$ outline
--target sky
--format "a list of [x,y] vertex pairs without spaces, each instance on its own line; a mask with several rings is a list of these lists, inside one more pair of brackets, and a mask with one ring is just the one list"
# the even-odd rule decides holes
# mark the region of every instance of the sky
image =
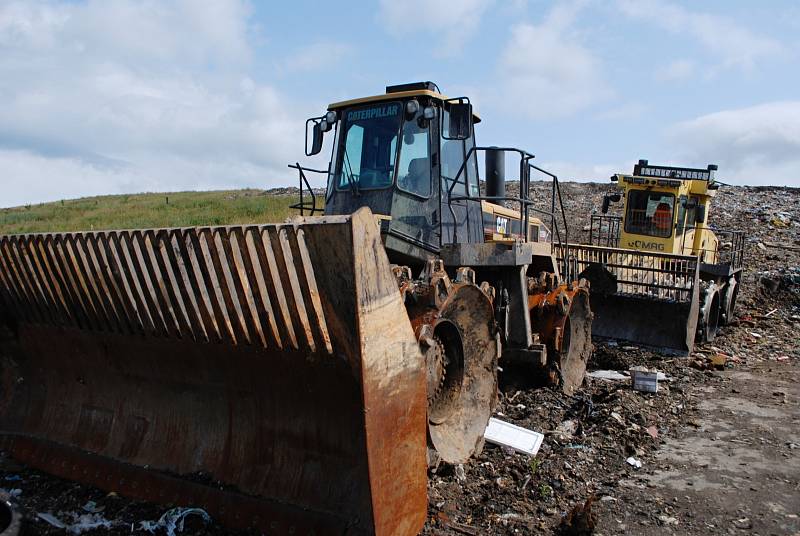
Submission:
[[549,2],[533,0],[382,0],[355,2],[193,0],[0,0],[0,207],[86,196],[134,192],[279,187],[298,183],[290,162],[325,168],[328,151],[311,159],[303,157],[305,118],[321,115],[329,102],[382,93],[386,85],[432,79],[448,96],[469,96],[483,121],[475,127],[478,145],[514,145],[536,154],[538,164],[557,173],[562,180],[605,181],[614,172],[630,172],[635,161],[694,167],[719,164],[718,178],[727,183],[800,186],[800,4],[795,0],[778,1],[572,0]]

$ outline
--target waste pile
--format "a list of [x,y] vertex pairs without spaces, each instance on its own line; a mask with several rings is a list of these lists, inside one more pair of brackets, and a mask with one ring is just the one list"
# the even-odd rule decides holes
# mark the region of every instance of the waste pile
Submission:
[[[688,359],[661,356],[621,341],[596,341],[585,384],[572,397],[548,388],[534,388],[519,371],[508,369],[501,373],[499,403],[493,418],[545,435],[534,457],[487,442],[481,454],[464,465],[441,464],[430,470],[428,489],[428,520],[423,534],[449,535],[480,534],[590,534],[598,510],[611,503],[619,508],[619,488],[626,477],[640,474],[652,467],[658,446],[683,427],[692,427],[697,415],[691,394],[697,387],[721,381],[714,371],[729,368],[743,368],[762,362],[800,361],[800,349],[795,341],[800,325],[800,190],[774,187],[721,187],[710,222],[719,228],[739,228],[746,231],[745,270],[735,322],[723,329],[713,344],[699,345]],[[4,457],[0,458],[0,487],[10,494],[25,518],[30,534],[125,534],[147,531],[157,534],[233,534],[189,504],[160,505],[130,501],[123,497],[49,476]],[[608,184],[563,183],[563,191],[571,236],[580,237],[591,213],[599,212]],[[657,393],[634,389],[630,376],[632,367],[655,373]],[[549,184],[533,183],[534,199],[549,199]],[[653,524],[666,524],[662,519],[654,512]],[[517,185],[508,184],[510,195]]]

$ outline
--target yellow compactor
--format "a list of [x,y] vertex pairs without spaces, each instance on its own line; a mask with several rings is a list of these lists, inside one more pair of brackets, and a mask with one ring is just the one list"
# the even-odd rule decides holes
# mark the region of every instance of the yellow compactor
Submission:
[[[617,174],[611,177],[617,189],[604,197],[602,213],[590,216],[589,244],[570,245],[569,255],[575,271],[592,283],[592,306],[595,316],[593,332],[596,336],[631,341],[669,353],[686,354],[691,352],[696,341],[713,341],[719,327],[732,319],[741,278],[744,240],[742,231],[712,228],[708,222],[713,200],[720,185],[715,181],[716,165],[700,169],[652,165],[646,160],[639,160],[631,174]],[[622,201],[621,214],[607,215],[610,204]]]

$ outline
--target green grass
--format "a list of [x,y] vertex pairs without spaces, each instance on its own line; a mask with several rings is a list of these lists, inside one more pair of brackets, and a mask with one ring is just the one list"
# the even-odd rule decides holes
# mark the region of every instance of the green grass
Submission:
[[152,193],[94,197],[0,209],[0,234],[14,234],[36,232],[151,228],[158,227],[182,227],[255,223],[271,223],[282,222],[289,216],[298,214],[297,210],[289,209],[289,205],[299,201],[298,196],[286,195],[269,195],[259,189],[200,192]]

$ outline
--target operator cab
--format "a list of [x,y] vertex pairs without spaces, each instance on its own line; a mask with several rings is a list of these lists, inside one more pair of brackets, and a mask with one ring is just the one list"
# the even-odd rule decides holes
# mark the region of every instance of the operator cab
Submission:
[[482,242],[484,233],[480,203],[449,203],[450,198],[480,196],[476,153],[470,150],[475,146],[473,124],[480,121],[466,97],[451,99],[441,94],[437,86],[430,81],[386,87],[386,94],[330,104],[326,115],[307,121],[307,156],[321,151],[323,136],[332,131],[333,145],[328,174],[324,214],[349,214],[367,205],[379,220],[386,247],[396,262],[415,264],[438,253],[442,245],[455,242],[470,243]]
[[618,246],[623,248],[681,254],[694,254],[708,250],[708,238],[701,231],[707,227],[707,208],[718,187],[714,180],[717,165],[708,165],[706,169],[651,165],[647,160],[639,160],[631,175],[619,174],[610,177],[623,192],[606,195],[603,202],[603,214],[608,212],[609,204],[625,198]]

